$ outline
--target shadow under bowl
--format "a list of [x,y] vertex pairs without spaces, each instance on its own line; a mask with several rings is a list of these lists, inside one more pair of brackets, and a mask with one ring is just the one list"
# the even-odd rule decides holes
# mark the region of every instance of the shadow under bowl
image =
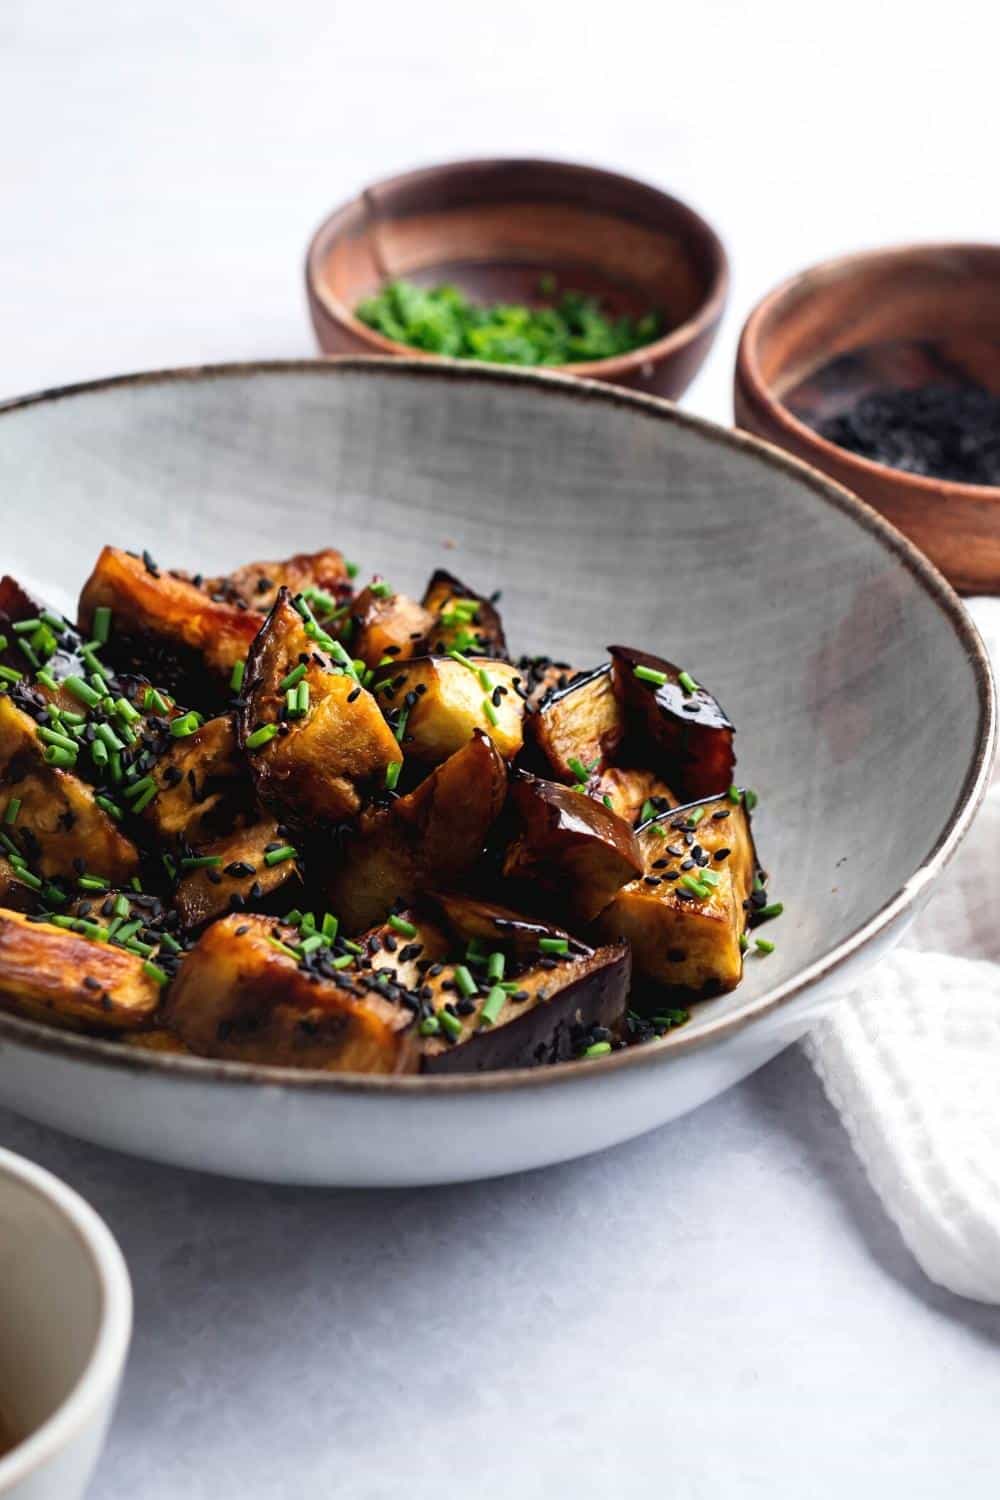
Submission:
[[310,310],[319,345],[326,354],[384,354],[431,359],[438,358],[389,339],[354,317],[355,306],[389,280],[405,279],[427,287],[450,281],[475,300],[542,305],[541,279],[552,274],[559,286],[598,297],[610,315],[637,317],[654,310],[663,314],[666,332],[654,342],[612,358],[563,366],[562,371],[677,399],[689,385],[712,345],[725,302],[729,275],[724,249],[712,228],[686,204],[653,187],[609,171],[556,161],[501,159],[435,165],[374,184],[329,216],[315,233],[306,258],[306,281]]
[[916,475],[854,454],[819,435],[811,424],[839,414],[863,396],[889,388],[971,384],[1000,396],[1000,246],[945,244],[908,246],[862,253],[818,264],[780,285],[755,307],[743,328],[736,363],[734,408],[737,425],[795,455],[867,500],[920,547],[958,589],[968,593],[1000,590],[1000,488]]

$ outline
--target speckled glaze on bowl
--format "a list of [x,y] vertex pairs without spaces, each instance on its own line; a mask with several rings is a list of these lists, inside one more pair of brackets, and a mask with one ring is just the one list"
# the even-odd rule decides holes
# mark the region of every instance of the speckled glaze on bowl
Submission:
[[660,401],[562,377],[414,362],[364,359],[191,370],[124,378],[30,398],[0,410],[0,487],[17,501],[2,563],[69,607],[102,541],[152,549],[162,562],[222,570],[236,561],[331,543],[413,592],[440,562],[484,591],[502,587],[504,617],[514,650],[543,650],[584,665],[599,660],[612,637],[676,658],[716,691],[738,726],[739,779],[758,788],[757,842],[787,913],[771,929],[777,952],[749,959],[741,988],[697,1007],[692,1024],[645,1048],[543,1070],[435,1079],[379,1079],[292,1072],[141,1053],[0,1016],[0,1103],[98,1143],[185,1166],[273,1181],[363,1185],[456,1181],[544,1165],[618,1143],[693,1108],[759,1066],[790,1042],[902,932],[965,833],[986,785],[995,736],[993,682],[978,636],[956,597],[923,556],[873,512],[829,481],[762,444],[678,412]]

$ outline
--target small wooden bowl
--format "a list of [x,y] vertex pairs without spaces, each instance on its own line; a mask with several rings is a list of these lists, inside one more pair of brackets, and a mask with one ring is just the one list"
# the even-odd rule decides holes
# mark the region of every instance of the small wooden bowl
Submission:
[[727,296],[728,266],[721,242],[707,223],[684,203],[654,188],[612,172],[552,161],[502,159],[455,163],[418,170],[373,185],[325,219],[310,244],[305,268],[309,305],[319,345],[326,354],[388,354],[437,359],[384,337],[353,317],[355,305],[389,279],[404,278],[426,286],[449,280],[477,299],[539,304],[539,279],[551,273],[561,286],[599,296],[611,314],[637,316],[654,309],[664,313],[668,332],[653,343],[614,358],[563,366],[564,372],[676,398],[687,388],[711,347]]
[[1000,395],[1000,245],[927,245],[881,250],[825,262],[782,284],[755,307],[743,328],[734,379],[736,424],[803,459],[872,504],[930,557],[956,587],[965,592],[1000,592],[1000,487],[973,485],[915,475],[864,459],[820,437],[803,419],[836,414],[864,393],[894,385],[916,386],[964,378]]

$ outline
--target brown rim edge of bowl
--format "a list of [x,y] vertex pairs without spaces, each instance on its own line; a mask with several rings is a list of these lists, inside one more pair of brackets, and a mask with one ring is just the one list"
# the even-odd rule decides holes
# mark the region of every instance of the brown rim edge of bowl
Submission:
[[[360,322],[339,298],[327,294],[319,274],[322,248],[331,222],[370,193],[393,188],[439,171],[444,167],[464,169],[493,166],[526,167],[555,167],[588,175],[595,174],[616,182],[647,189],[678,210],[699,233],[712,254],[708,289],[693,314],[658,340],[631,351],[604,359],[568,365],[538,367],[543,372],[569,375],[579,379],[613,379],[641,368],[648,360],[659,360],[689,347],[718,324],[724,310],[730,286],[730,266],[724,244],[712,225],[685,201],[648,182],[598,166],[549,158],[514,157],[510,158],[474,158],[416,168],[370,184],[327,214],[309,239],[304,268],[307,296],[315,297],[327,315],[385,354],[405,359],[436,363],[446,357],[418,350],[388,338]],[[476,361],[460,360],[461,366],[476,365]],[[329,358],[353,356],[323,356]]]
[[987,788],[996,740],[996,704],[992,671],[979,633],[954,590],[928,559],[878,512],[832,480],[776,446],[741,431],[725,428],[654,396],[550,372],[493,368],[457,361],[344,356],[321,359],[261,361],[185,367],[113,376],[46,390],[0,402],[0,417],[34,406],[113,389],[258,376],[307,374],[336,379],[341,373],[376,372],[380,376],[503,385],[533,385],[541,393],[646,412],[699,433],[705,439],[747,454],[804,482],[821,501],[852,517],[898,559],[946,616],[966,651],[979,692],[980,719],[976,748],[961,791],[933,847],[905,884],[844,940],[799,973],[730,1015],[700,1024],[693,1020],[666,1039],[590,1061],[569,1061],[547,1068],[474,1073],[444,1077],[344,1074],[253,1065],[133,1050],[121,1043],[95,1039],[0,1013],[0,1049],[5,1040],[31,1048],[120,1070],[171,1077],[195,1083],[262,1084],[329,1093],[363,1093],[429,1097],[553,1086],[589,1075],[664,1064],[679,1055],[712,1045],[800,997],[810,986],[831,975],[902,914],[948,862],[966,834]]
[[898,484],[918,495],[939,496],[943,488],[954,498],[985,504],[1000,502],[1000,486],[976,485],[918,475],[867,459],[833,443],[799,420],[782,400],[775,396],[760,370],[759,348],[762,325],[793,290],[815,275],[823,277],[880,261],[902,260],[919,253],[942,254],[982,250],[1000,253],[1000,246],[984,242],[917,242],[854,252],[815,263],[778,284],[755,304],[743,324],[738,343],[735,371],[736,389],[745,384],[751,401],[761,407],[779,428],[803,447],[814,450],[816,457],[831,460],[861,476]]

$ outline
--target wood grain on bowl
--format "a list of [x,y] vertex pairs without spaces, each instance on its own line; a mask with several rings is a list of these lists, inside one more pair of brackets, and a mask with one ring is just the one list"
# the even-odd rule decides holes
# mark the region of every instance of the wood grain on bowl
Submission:
[[[825,440],[807,422],[817,406],[839,410],[853,391],[940,382],[943,374],[1000,393],[1000,245],[929,245],[874,251],[819,264],[780,286],[755,307],[742,331],[735,376],[735,414],[738,425],[803,459],[869,502],[916,543],[958,588],[966,592],[1000,591],[1000,487],[965,484],[908,473],[871,461]],[[888,359],[885,346],[912,353]],[[913,356],[914,348],[926,351],[922,362]]]
[[711,227],[686,204],[651,186],[599,169],[556,162],[500,159],[454,163],[420,170],[373,185],[333,213],[318,229],[307,254],[306,279],[311,315],[320,346],[326,354],[377,353],[432,358],[383,336],[354,317],[356,303],[388,281],[402,278],[424,285],[452,281],[475,299],[538,303],[540,277],[554,274],[561,286],[599,297],[611,314],[638,317],[653,309],[665,317],[665,333],[648,346],[609,359],[566,366],[565,371],[676,398],[688,387],[712,344],[725,301],[728,273],[724,249]]

